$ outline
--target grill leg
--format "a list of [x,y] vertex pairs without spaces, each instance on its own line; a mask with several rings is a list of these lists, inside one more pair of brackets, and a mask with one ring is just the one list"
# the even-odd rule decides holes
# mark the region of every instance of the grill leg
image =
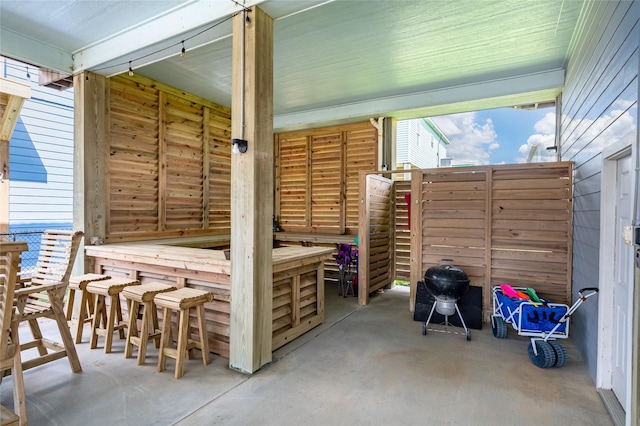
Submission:
[[470,340],[470,333],[466,325],[459,309],[457,303],[455,303],[455,308],[461,321],[463,327],[465,331],[467,338],[467,340]]

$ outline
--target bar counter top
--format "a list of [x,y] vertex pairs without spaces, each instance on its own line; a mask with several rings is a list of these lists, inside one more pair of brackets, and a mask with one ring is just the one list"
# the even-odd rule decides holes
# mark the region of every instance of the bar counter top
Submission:
[[[86,246],[85,251],[88,256],[99,257],[138,263],[156,263],[160,265],[177,268],[192,269],[211,272],[220,272],[230,274],[230,261],[225,259],[223,250],[216,250],[147,243],[117,243],[113,244]],[[334,249],[322,247],[281,247],[273,249],[273,271],[276,272],[296,266],[328,258]]]

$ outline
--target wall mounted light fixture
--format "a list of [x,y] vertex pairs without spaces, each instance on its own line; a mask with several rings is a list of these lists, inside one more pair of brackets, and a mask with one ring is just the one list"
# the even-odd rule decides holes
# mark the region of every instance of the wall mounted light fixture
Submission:
[[232,141],[232,153],[236,154],[239,153],[244,153],[247,151],[248,147],[248,141],[243,139],[233,138]]

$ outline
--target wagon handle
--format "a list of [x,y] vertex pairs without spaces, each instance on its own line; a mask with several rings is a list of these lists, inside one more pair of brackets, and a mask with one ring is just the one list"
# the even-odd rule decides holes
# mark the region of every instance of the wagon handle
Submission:
[[[599,289],[594,287],[582,288],[579,292],[578,291],[579,296],[578,300],[570,307],[564,315],[560,318],[556,327],[559,327],[559,325],[567,320],[578,308],[587,298],[592,296],[598,293]],[[549,335],[555,332],[555,326],[554,328]],[[583,292],[591,292],[584,295],[583,296]]]
[[[599,292],[599,289],[594,287],[588,287],[580,290],[579,290],[578,294],[580,298],[583,301],[587,299],[587,298],[596,294]],[[584,295],[582,294],[585,292],[591,292]]]

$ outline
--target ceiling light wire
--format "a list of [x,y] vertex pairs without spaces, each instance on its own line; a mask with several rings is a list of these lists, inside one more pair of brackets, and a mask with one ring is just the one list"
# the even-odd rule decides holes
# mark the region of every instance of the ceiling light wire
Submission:
[[[180,54],[182,58],[186,52],[184,45],[184,43],[209,31],[230,20],[238,14],[245,12],[250,12],[250,8],[248,8],[234,0],[230,0],[236,5],[242,7],[242,9],[202,30],[199,32],[188,37],[181,41],[159,49],[149,53],[132,59],[128,61],[129,67],[129,75],[133,74],[131,67],[131,62],[140,60],[157,54],[176,47],[182,45],[182,49]],[[95,72],[127,65],[127,62],[124,62],[93,69],[89,71]],[[249,23],[249,18],[247,14],[245,20]]]

